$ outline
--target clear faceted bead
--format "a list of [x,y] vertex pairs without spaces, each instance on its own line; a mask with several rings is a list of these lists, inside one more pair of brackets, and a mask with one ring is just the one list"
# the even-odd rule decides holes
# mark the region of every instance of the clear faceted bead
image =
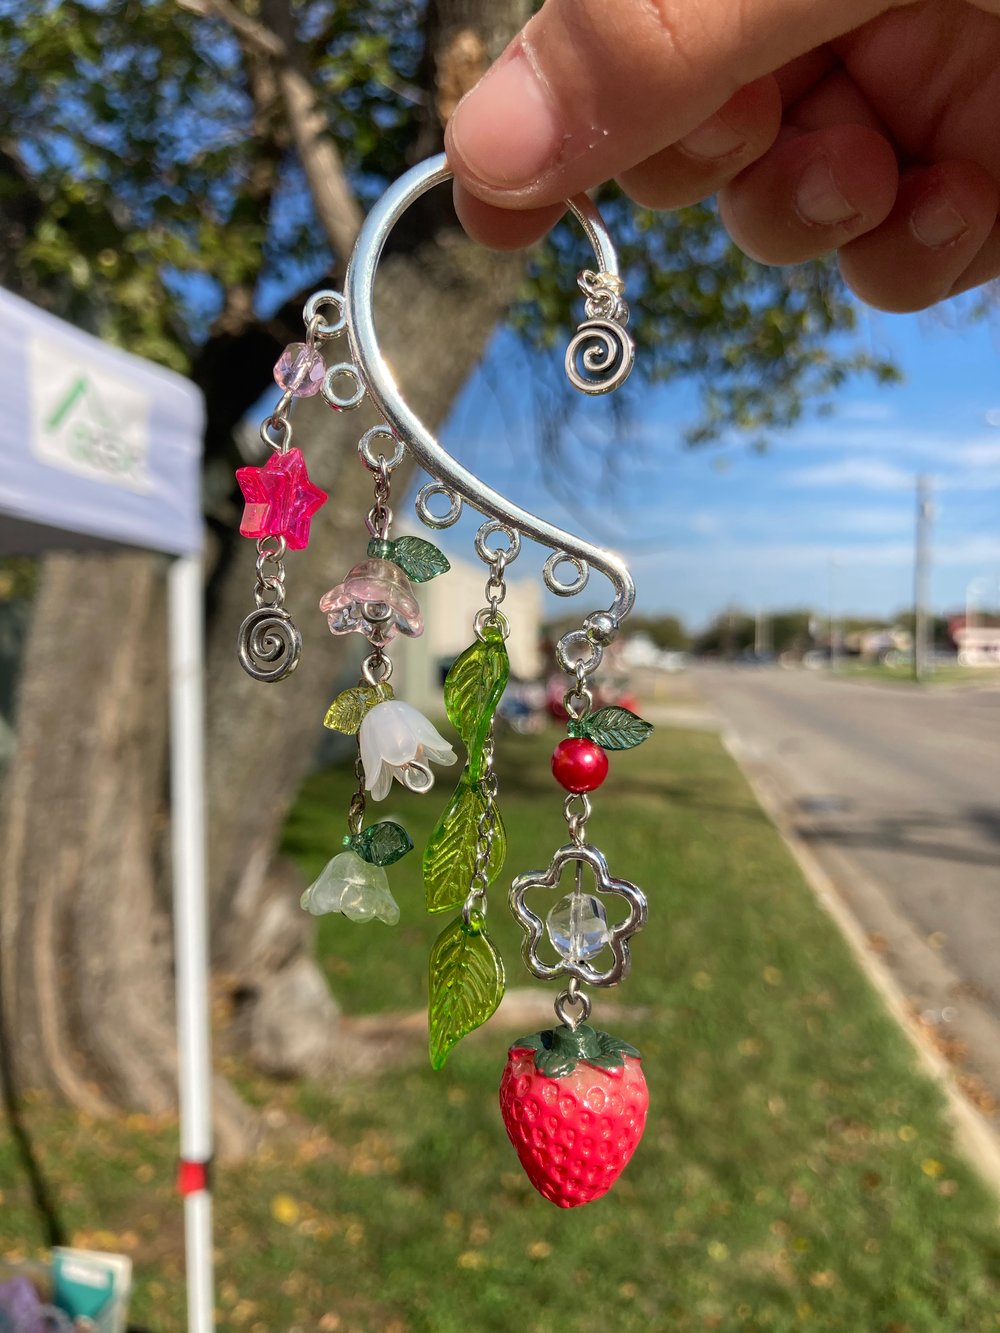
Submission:
[[580,962],[596,956],[612,939],[603,904],[593,895],[576,892],[565,896],[550,911],[547,918],[547,932],[556,951],[567,961]]
[[296,396],[313,396],[319,392],[325,372],[325,364],[319,352],[303,343],[294,343],[286,346],[274,369],[274,377],[278,386]]

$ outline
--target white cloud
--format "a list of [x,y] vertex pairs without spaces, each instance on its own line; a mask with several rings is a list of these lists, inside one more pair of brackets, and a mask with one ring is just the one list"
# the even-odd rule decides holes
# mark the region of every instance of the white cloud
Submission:
[[951,455],[955,460],[969,467],[986,467],[993,466],[1000,467],[1000,440],[993,438],[969,441],[958,446],[953,449]]
[[844,403],[838,406],[836,415],[843,420],[866,422],[883,422],[893,419],[896,414],[892,405],[884,400],[858,400]]
[[960,540],[934,543],[932,553],[932,564],[950,566],[976,566],[995,567],[1000,560],[1000,536],[987,535],[971,535]]
[[730,525],[721,514],[702,510],[690,514],[686,520],[689,528],[699,535],[709,537],[716,537],[726,532]]
[[819,526],[845,533],[871,536],[886,535],[908,531],[912,528],[914,520],[911,507],[879,508],[859,509],[839,507],[835,509],[828,507],[821,513],[808,512],[806,518],[814,528]]
[[807,468],[791,469],[781,480],[784,485],[809,488],[832,487],[853,487],[871,490],[891,490],[912,489],[914,485],[914,476],[911,471],[881,459],[861,459],[849,457]]

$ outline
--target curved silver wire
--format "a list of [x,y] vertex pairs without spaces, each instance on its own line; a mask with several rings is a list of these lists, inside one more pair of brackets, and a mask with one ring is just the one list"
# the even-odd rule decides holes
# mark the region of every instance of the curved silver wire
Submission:
[[[419,466],[478,511],[567,556],[577,558],[606,575],[616,594],[608,614],[618,622],[631,610],[635,600],[634,582],[622,557],[564,531],[510,501],[485,484],[447,452],[405,402],[380,349],[374,325],[373,298],[376,271],[388,234],[410,204],[430,189],[449,180],[452,174],[443,153],[411,168],[390,187],[372,209],[360,231],[346,273],[347,332],[354,366],[377,409],[398,437],[405,440]],[[598,210],[584,194],[568,201],[568,206],[580,223],[596,255],[601,273],[615,277],[619,274],[616,252]]]

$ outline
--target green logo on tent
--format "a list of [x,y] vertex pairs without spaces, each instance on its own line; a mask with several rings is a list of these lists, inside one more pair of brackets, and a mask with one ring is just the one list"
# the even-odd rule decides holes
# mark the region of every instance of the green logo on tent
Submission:
[[141,463],[141,452],[118,428],[95,385],[83,373],[74,378],[69,388],[44,423],[42,432],[54,442],[59,442],[66,457],[86,468],[107,474],[111,477],[123,479],[137,477]]

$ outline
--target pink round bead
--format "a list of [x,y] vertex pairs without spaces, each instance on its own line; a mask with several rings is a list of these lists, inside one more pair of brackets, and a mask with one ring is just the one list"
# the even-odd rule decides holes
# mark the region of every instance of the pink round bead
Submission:
[[293,343],[286,347],[274,368],[274,378],[279,387],[297,396],[313,396],[319,392],[325,372],[325,365],[322,357],[318,351],[302,343]]

